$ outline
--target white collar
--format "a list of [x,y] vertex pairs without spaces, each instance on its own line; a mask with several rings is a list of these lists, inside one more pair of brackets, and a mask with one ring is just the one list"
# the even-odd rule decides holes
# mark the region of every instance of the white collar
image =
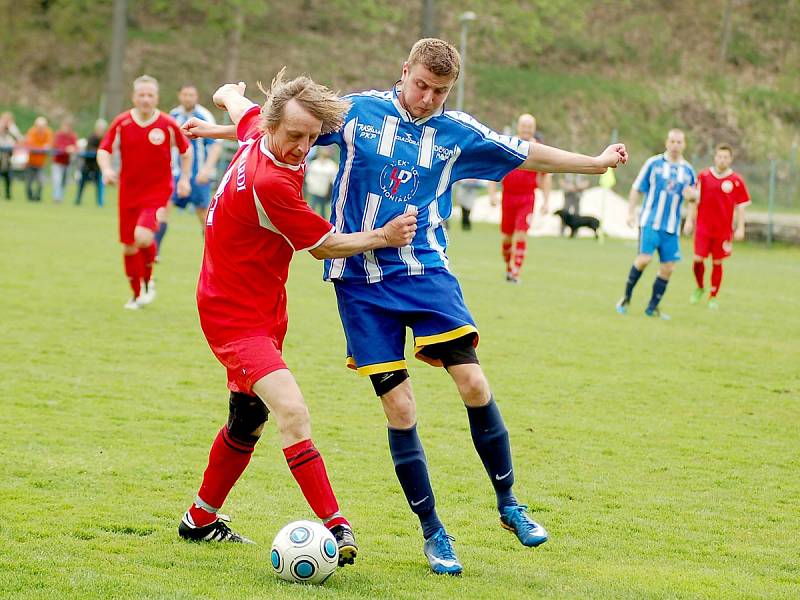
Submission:
[[668,152],[664,152],[662,155],[665,161],[669,163],[669,164],[682,165],[686,164],[686,162],[685,158],[681,157],[676,161],[671,161],[668,156]]
[[271,159],[273,163],[280,167],[289,169],[293,171],[297,171],[302,168],[302,164],[298,165],[293,165],[279,161],[268,148],[267,143],[267,135],[264,135],[261,140],[260,149],[263,153]]
[[397,85],[396,83],[392,90],[392,102],[398,112],[403,120],[417,125],[421,125],[433,118],[442,115],[444,112],[444,105],[440,106],[436,111],[427,117],[419,118],[414,117],[402,104],[399,98]]
[[137,115],[138,111],[133,107],[129,112],[132,119],[138,126],[142,127],[146,127],[152,124],[157,120],[161,113],[157,108],[153,114],[149,119],[145,120],[141,120]]

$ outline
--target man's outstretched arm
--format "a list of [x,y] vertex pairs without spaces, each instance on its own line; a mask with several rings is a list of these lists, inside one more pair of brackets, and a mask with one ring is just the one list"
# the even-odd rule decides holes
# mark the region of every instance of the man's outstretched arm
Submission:
[[602,154],[594,157],[566,151],[539,143],[529,145],[528,155],[521,168],[545,173],[564,172],[591,174],[603,174],[609,167],[613,168],[627,162],[628,154],[624,144],[613,144],[607,147]]
[[416,210],[395,218],[384,226],[375,230],[351,233],[333,233],[326,238],[323,243],[310,251],[311,255],[318,259],[348,257],[378,248],[391,247],[399,248],[410,244],[416,233]]

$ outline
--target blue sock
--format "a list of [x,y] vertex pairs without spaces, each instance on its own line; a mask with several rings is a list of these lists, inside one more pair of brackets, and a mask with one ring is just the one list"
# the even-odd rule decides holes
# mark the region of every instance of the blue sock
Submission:
[[165,235],[167,230],[168,224],[167,222],[161,222],[158,230],[155,235],[155,241],[159,254],[161,249],[162,240]]
[[443,526],[435,510],[435,500],[429,478],[425,454],[415,426],[409,429],[400,429],[388,428],[389,446],[398,479],[411,509],[419,517],[425,539],[429,538],[437,530]]
[[625,298],[629,301],[632,295],[633,289],[637,283],[643,271],[638,270],[635,265],[632,265],[626,282],[625,293]]
[[654,282],[651,298],[647,308],[648,311],[653,311],[657,308],[660,301],[665,292],[669,280],[664,279],[659,276],[657,276]]
[[473,442],[495,489],[498,508],[501,512],[504,507],[518,504],[512,492],[514,477],[510,446],[509,436],[498,407],[492,397],[487,405],[480,407],[466,407],[470,425]]

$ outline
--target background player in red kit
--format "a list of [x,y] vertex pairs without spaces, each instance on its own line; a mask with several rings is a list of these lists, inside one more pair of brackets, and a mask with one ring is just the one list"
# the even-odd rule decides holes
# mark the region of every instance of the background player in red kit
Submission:
[[[730,146],[722,144],[716,147],[713,166],[699,174],[697,191],[693,195],[698,198],[697,202],[691,202],[684,230],[687,235],[695,232],[693,265],[697,286],[690,299],[691,304],[697,304],[705,294],[704,279],[705,266],[704,262],[710,253],[712,260],[711,284],[708,307],[717,310],[718,304],[716,298],[721,284],[723,269],[722,260],[730,256],[732,248],[732,239],[744,240],[745,213],[744,208],[750,201],[750,197],[742,177],[730,168],[733,157],[733,152]],[[736,221],[734,230],[734,207],[736,211]]]
[[[159,221],[173,192],[173,181],[171,171],[171,148],[174,144],[181,154],[181,175],[178,181],[178,195],[182,197],[191,193],[190,174],[192,157],[188,141],[172,118],[158,110],[158,83],[154,78],[144,75],[134,80],[132,100],[135,107],[115,117],[97,151],[97,162],[101,170],[104,183],[113,184],[119,180],[119,234],[123,245],[125,271],[133,293],[133,298],[123,306],[127,309],[137,309],[153,300],[155,293],[151,283],[153,264],[156,254],[154,236],[159,227]],[[120,148],[120,172],[118,176],[112,166],[111,156],[116,143]]]
[[[535,203],[535,190],[538,183],[544,192],[543,213],[548,213],[549,195],[551,184],[551,175],[518,168],[513,170],[502,179],[501,222],[502,254],[506,267],[506,280],[513,283],[518,283],[521,268],[525,257],[527,246],[527,234],[532,221]],[[536,131],[536,120],[531,114],[521,114],[517,121],[517,137],[533,143]],[[490,182],[489,187],[491,204],[496,206],[496,184]]]
[[[228,423],[219,432],[211,448],[208,465],[198,495],[179,525],[179,535],[191,540],[250,542],[226,526],[227,517],[217,514],[232,487],[246,468],[270,412],[275,416],[287,464],[312,509],[338,540],[340,564],[352,563],[358,551],[350,525],[341,514],[321,456],[312,441],[309,414],[298,385],[282,359],[281,350],[287,326],[285,282],[293,252],[308,249],[316,259],[350,256],[378,248],[406,246],[413,238],[416,228],[416,215],[408,213],[375,230],[349,234],[337,233],[332,225],[311,210],[302,197],[305,157],[319,135],[340,129],[350,103],[304,76],[283,84],[281,71],[273,82],[263,111],[243,96],[244,84],[222,86],[214,95],[214,103],[226,109],[236,125],[240,146],[211,202],[206,222],[205,251],[196,296],[202,329],[215,355],[227,369],[230,394]],[[189,132],[213,126],[203,121],[191,120],[183,127]]]

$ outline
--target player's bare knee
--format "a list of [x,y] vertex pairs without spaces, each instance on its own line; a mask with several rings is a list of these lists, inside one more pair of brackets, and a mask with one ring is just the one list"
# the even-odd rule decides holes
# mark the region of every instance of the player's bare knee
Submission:
[[397,387],[381,396],[384,411],[390,426],[395,428],[406,429],[412,427],[416,422],[416,407],[412,391],[411,386],[406,383]]
[[634,263],[637,269],[641,271],[650,263],[652,259],[652,255],[644,254],[639,254],[635,259]]
[[[488,382],[485,376],[480,368],[476,366],[461,366],[463,368],[453,367],[449,370],[454,377],[459,392],[464,402],[468,406],[482,406],[488,403],[490,395],[490,390]],[[454,372],[463,371],[456,376]]]
[[138,253],[138,249],[135,245],[131,245],[125,244],[123,247],[123,254],[126,256],[130,256],[134,255]]
[[155,238],[153,231],[147,228],[143,227],[136,227],[134,234],[134,238],[136,247],[141,248],[145,248],[150,246],[153,242]]
[[253,444],[257,442],[260,437],[269,415],[269,410],[261,399],[256,396],[238,392],[231,392],[229,403],[229,417],[227,426],[230,436],[240,441]]
[[306,429],[310,426],[310,414],[307,406],[301,397],[289,402],[281,404],[280,413],[276,413],[279,428],[283,431],[288,432],[290,431],[299,432]]
[[669,279],[671,275],[674,270],[674,263],[662,263],[659,268],[659,276],[665,279]]

